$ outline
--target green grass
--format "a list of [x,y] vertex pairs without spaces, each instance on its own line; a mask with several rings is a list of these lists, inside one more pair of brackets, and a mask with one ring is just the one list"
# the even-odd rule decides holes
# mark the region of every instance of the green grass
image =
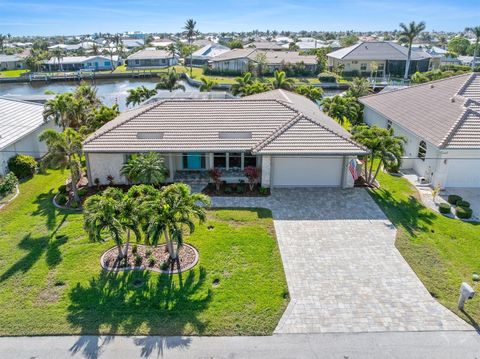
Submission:
[[[267,335],[272,333],[288,302],[287,286],[277,245],[270,211],[263,209],[221,209],[208,211],[208,222],[201,226],[185,241],[197,247],[201,260],[194,269],[179,275],[168,276],[149,272],[107,273],[100,269],[99,259],[104,250],[113,246],[113,242],[101,243],[89,243],[82,228],[82,214],[55,209],[51,203],[55,190],[65,181],[65,174],[53,171],[46,175],[39,175],[20,185],[20,195],[0,212],[0,335],[99,334],[215,335]],[[132,282],[139,279],[146,283],[137,289]],[[220,279],[218,287],[212,284],[215,279]]]
[[29,71],[30,70],[23,69],[19,69],[17,70],[8,70],[0,71],[0,77],[18,77],[25,73]]
[[381,172],[378,179],[381,185],[381,189],[369,191],[372,196],[397,228],[396,246],[429,291],[439,302],[475,326],[480,322],[480,300],[478,296],[465,304],[465,314],[457,309],[457,303],[460,285],[463,280],[472,284],[472,273],[480,273],[480,224],[464,222],[446,217],[424,207],[419,201],[418,192],[407,180]]

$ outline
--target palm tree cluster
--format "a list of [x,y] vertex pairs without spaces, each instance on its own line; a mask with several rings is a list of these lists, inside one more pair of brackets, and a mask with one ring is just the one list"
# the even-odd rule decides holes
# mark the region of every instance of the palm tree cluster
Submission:
[[425,22],[416,23],[413,21],[408,24],[408,26],[403,23],[400,23],[401,32],[400,33],[400,38],[404,40],[408,45],[408,52],[406,65],[405,70],[404,79],[408,79],[409,75],[410,66],[411,60],[412,45],[415,38],[419,36],[421,32],[425,30],[426,26]]
[[[115,242],[118,249],[118,259],[121,260],[127,257],[130,238],[130,233],[134,232],[137,243],[143,240],[146,245],[157,245],[164,238],[171,262],[176,262],[178,258],[178,252],[184,242],[183,238],[185,232],[191,233],[195,230],[196,222],[202,223],[206,218],[206,207],[210,205],[210,199],[203,194],[193,193],[188,185],[182,183],[178,183],[163,187],[160,191],[149,185],[139,185],[131,187],[126,194],[115,188],[109,188],[102,193],[89,197],[84,203],[84,226],[89,236],[92,241],[103,241],[110,238]],[[126,243],[126,252],[122,247]]]
[[190,64],[190,76],[192,76],[192,61],[193,53],[192,44],[195,37],[199,35],[199,31],[196,27],[196,23],[197,22],[192,19],[188,19],[185,24],[184,28],[186,37],[187,37],[188,42],[189,46]]
[[362,108],[361,104],[357,100],[357,99],[351,96],[343,96],[338,95],[326,98],[322,100],[322,109],[326,114],[334,119],[343,126],[347,129],[350,129],[350,126],[360,123],[362,120]]
[[131,105],[135,106],[156,95],[157,93],[156,89],[149,89],[143,85],[136,88],[127,90],[128,94],[127,98],[126,99],[126,104],[127,106]]
[[174,68],[173,70],[166,73],[162,73],[160,77],[160,79],[156,86],[157,91],[158,89],[167,90],[171,92],[175,90],[181,90],[185,91],[186,90],[184,85],[180,82],[180,76],[176,71]]
[[168,172],[164,164],[163,158],[156,153],[150,152],[151,153],[136,154],[132,155],[128,161],[121,167],[121,174],[125,176],[130,183],[139,183],[157,185],[165,181],[168,174]]
[[[355,127],[354,126],[352,139],[363,145],[370,150],[370,154],[366,156],[365,165],[365,180],[368,185],[373,186],[376,178],[380,170],[384,165],[391,170],[400,168],[401,161],[404,151],[405,138],[401,136],[394,136],[393,129],[387,129],[374,126],[360,125]],[[378,166],[374,172],[374,160],[379,160]]]

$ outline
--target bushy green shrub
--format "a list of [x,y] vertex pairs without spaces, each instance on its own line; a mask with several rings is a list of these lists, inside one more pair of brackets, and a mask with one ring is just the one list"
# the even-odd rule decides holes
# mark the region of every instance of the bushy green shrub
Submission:
[[137,245],[135,243],[132,247],[132,253],[135,254],[137,253],[138,249]]
[[59,193],[66,194],[67,192],[67,186],[65,185],[61,185],[60,187],[59,185],[58,191]]
[[227,185],[224,189],[225,194],[231,194],[233,192],[232,187],[228,186]]
[[470,203],[468,201],[460,200],[461,201],[457,201],[456,205],[459,207],[470,208]]
[[37,167],[37,163],[35,159],[31,156],[27,155],[18,154],[8,159],[8,167],[10,171],[14,173],[17,177],[21,179],[30,177],[34,175],[36,171]]
[[136,257],[135,255],[134,262],[134,263],[136,267],[141,266],[142,262],[142,257],[138,255]]
[[445,203],[441,203],[439,206],[439,212],[443,214],[447,214],[451,213],[451,206],[449,204]]
[[151,249],[147,249],[145,253],[146,258],[147,257],[150,257],[152,253],[152,250]]
[[88,192],[88,189],[86,188],[82,188],[78,190],[78,194],[80,197],[84,197]]
[[58,204],[63,206],[64,205],[68,202],[68,198],[65,194],[61,193],[58,196],[57,194],[56,201]]
[[337,75],[333,73],[320,73],[318,76],[318,78],[320,82],[333,83],[337,81]]
[[6,176],[2,178],[0,176],[0,197],[3,197],[14,191],[18,183],[18,179],[17,178],[13,172],[9,172]]
[[473,212],[471,208],[459,207],[457,207],[456,210],[456,214],[458,218],[467,219],[471,218]]
[[166,271],[164,270],[168,270],[169,266],[169,265],[168,261],[165,261],[161,263],[160,268],[160,269]]
[[449,195],[447,200],[450,204],[455,205],[456,205],[458,201],[462,201],[462,197],[457,195]]
[[268,193],[268,188],[262,187],[259,188],[259,193],[263,195],[269,194]]
[[156,259],[152,256],[151,257],[150,256],[148,260],[148,264],[151,268],[152,267],[155,265],[156,261]]
[[75,209],[79,207],[79,204],[77,202],[73,201],[72,201],[70,205],[70,209],[71,208]]

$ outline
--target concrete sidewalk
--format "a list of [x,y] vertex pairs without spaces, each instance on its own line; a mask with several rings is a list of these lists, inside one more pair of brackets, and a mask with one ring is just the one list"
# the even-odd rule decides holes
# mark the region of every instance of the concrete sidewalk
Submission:
[[471,359],[480,358],[480,334],[474,331],[458,332],[440,331],[438,332],[397,332],[318,334],[281,334],[268,337],[118,337],[78,336],[42,337],[8,337],[0,338],[0,358],[17,359],[33,358],[38,359],[82,358],[88,359],[157,358],[307,358],[371,359],[380,358],[397,359],[401,358],[410,359],[421,358],[450,359],[454,358]]

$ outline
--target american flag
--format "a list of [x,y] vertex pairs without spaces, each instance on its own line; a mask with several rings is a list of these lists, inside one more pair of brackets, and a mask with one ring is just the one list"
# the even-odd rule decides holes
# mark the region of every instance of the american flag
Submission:
[[351,174],[354,180],[356,180],[358,179],[358,175],[356,167],[357,167],[357,163],[356,159],[353,159],[349,161],[349,165],[348,167]]

